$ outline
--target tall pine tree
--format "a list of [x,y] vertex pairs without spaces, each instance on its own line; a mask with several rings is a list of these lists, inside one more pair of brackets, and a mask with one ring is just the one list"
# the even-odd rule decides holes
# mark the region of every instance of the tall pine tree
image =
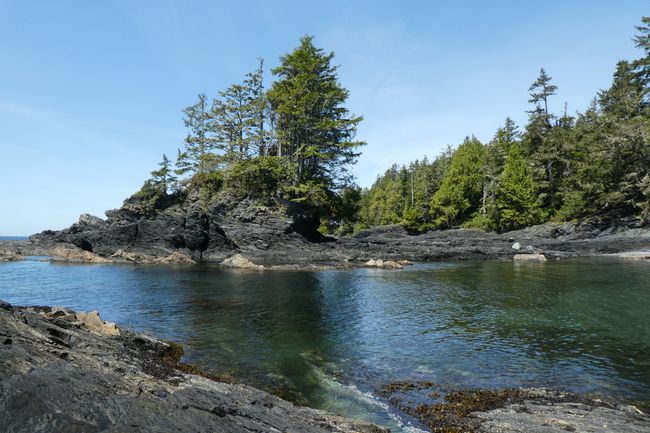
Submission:
[[277,139],[278,153],[289,158],[294,167],[294,186],[307,185],[329,191],[345,186],[350,178],[348,170],[350,165],[354,163],[359,155],[358,149],[364,142],[355,140],[357,126],[362,118],[350,114],[344,105],[348,97],[348,91],[339,84],[336,71],[337,67],[332,64],[334,53],[324,53],[322,49],[314,47],[312,36],[304,36],[300,42],[300,46],[292,52],[281,57],[281,64],[272,71],[278,78],[269,91],[269,98],[273,108],[277,115]]
[[521,228],[540,222],[539,208],[537,204],[537,196],[532,178],[529,174],[526,165],[526,161],[518,145],[516,144],[510,147],[503,171],[500,177],[496,202],[499,214],[499,229],[505,231]]
[[484,148],[478,139],[467,137],[454,153],[448,170],[445,175],[439,188],[434,195],[431,201],[431,212],[435,226],[447,228],[461,223],[479,209],[483,187],[483,179],[482,170],[484,155]]

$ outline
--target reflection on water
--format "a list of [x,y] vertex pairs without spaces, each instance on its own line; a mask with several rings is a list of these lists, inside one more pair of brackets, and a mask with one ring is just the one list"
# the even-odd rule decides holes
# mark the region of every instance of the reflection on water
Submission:
[[172,267],[114,265],[57,265],[35,261],[0,264],[0,299],[19,304],[65,305],[78,309],[98,309],[105,319],[186,344],[188,361],[219,372],[228,372],[260,387],[283,389],[307,404],[352,416],[363,417],[395,427],[395,414],[371,394],[381,384],[398,379],[427,380],[452,388],[473,387],[545,386],[576,391],[588,391],[630,399],[650,400],[650,264],[589,259],[519,265],[508,262],[441,263],[415,266],[401,271],[368,269],[313,272],[269,272],[225,270],[210,266]]

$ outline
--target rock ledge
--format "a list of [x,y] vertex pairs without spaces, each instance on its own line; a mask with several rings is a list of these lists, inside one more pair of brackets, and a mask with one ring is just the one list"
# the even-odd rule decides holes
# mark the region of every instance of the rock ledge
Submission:
[[224,383],[181,371],[191,369],[179,362],[182,352],[177,345],[166,343],[147,336],[122,329],[101,320],[96,312],[78,313],[59,307],[17,307],[0,300],[0,431],[13,433],[58,432],[190,432],[276,432],[280,431],[325,433],[330,432],[382,433],[386,430],[364,422],[345,419],[322,411],[300,407],[249,386]]

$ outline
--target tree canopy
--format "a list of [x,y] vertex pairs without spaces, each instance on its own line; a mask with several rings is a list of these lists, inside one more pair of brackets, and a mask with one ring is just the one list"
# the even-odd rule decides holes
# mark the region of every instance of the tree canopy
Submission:
[[565,103],[562,110],[555,110],[561,91],[543,67],[528,89],[528,121],[520,127],[508,117],[489,142],[483,143],[471,135],[455,149],[449,148],[431,160],[426,157],[403,166],[393,165],[369,188],[362,190],[354,184],[351,171],[365,142],[356,139],[357,128],[363,117],[352,115],[346,107],[349,92],[339,82],[333,54],[315,46],[312,36],[304,36],[294,50],[281,56],[269,89],[265,87],[264,61],[259,60],[256,68],[240,81],[216,93],[212,99],[200,93],[197,102],[183,110],[187,136],[173,167],[166,155],[139,194],[156,204],[159,195],[182,194],[198,191],[200,199],[210,201],[223,190],[241,197],[300,202],[320,213],[323,231],[344,233],[381,224],[401,224],[412,232],[451,227],[473,227],[489,230],[507,231],[546,221],[562,221],[589,218],[614,219],[632,216],[650,222],[650,18],[642,17],[634,42],[644,55],[637,59],[618,61],[609,88],[599,91],[585,112],[570,113]]
[[394,165],[369,188],[362,192],[359,228],[388,223],[401,223],[408,229],[414,231],[463,226],[492,230],[506,231],[546,221],[560,221],[590,218],[613,219],[636,217],[650,222],[650,17],[643,17],[634,40],[636,46],[644,52],[641,58],[617,63],[610,87],[597,93],[591,105],[582,113],[570,114],[566,106],[559,114],[551,108],[560,91],[544,67],[530,85],[528,119],[521,131],[509,117],[490,142],[483,144],[474,139],[466,139],[457,149],[445,151],[431,163],[418,161],[401,167]]

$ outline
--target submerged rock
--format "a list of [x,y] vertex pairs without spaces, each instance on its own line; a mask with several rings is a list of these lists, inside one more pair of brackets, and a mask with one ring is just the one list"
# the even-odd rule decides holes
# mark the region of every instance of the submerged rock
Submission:
[[187,373],[201,371],[181,363],[182,350],[179,346],[163,342],[145,335],[117,329],[120,333],[113,333],[108,323],[102,321],[96,312],[83,314],[59,307],[16,307],[0,300],[0,427],[0,431],[16,433],[119,432],[261,432],[294,432],[317,433],[336,432],[379,433],[388,431],[365,422],[342,418],[323,411],[300,407],[249,386],[219,382],[209,378]]
[[650,251],[629,251],[631,252],[627,252],[615,254],[611,255],[626,260],[650,260]]

